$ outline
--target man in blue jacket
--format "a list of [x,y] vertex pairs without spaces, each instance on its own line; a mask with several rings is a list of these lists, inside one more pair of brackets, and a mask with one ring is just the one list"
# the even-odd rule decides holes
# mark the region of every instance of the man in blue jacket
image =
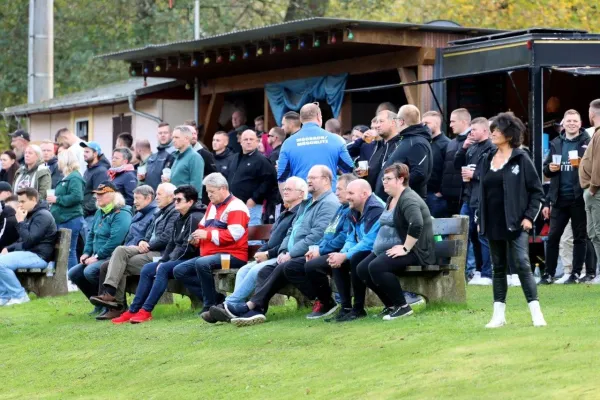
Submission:
[[133,154],[129,148],[117,148],[113,151],[111,167],[107,172],[110,181],[115,185],[117,189],[123,196],[127,206],[133,206],[133,192],[136,187],[138,182],[134,167],[131,163],[133,158]]
[[[328,275],[332,274],[341,298],[342,307],[336,317],[326,320],[326,322],[332,321],[343,322],[365,317],[367,314],[365,310],[366,284],[355,274],[358,264],[370,254],[380,226],[379,219],[384,209],[385,205],[382,200],[372,193],[370,185],[366,180],[360,179],[350,183],[347,188],[347,199],[351,212],[349,216],[350,227],[343,246],[339,251],[330,253],[328,256],[315,258],[307,262],[305,266],[307,278],[317,294],[317,298],[322,302],[328,302],[332,295]],[[354,307],[352,307],[351,286],[354,292]],[[311,318],[319,318],[323,315],[316,314]]]
[[146,165],[146,173],[141,177],[140,181],[156,190],[161,182],[162,170],[165,168],[169,168],[173,162],[173,154],[176,150],[172,143],[172,134],[170,125],[165,122],[158,125],[157,141],[158,141],[157,151],[148,158]]
[[288,177],[297,176],[306,180],[310,169],[316,165],[325,165],[332,171],[333,175],[332,187],[335,187],[337,179],[336,172],[338,168],[345,173],[353,171],[353,161],[349,154],[344,141],[337,135],[328,132],[321,128],[322,124],[322,117],[320,107],[315,103],[310,103],[303,106],[300,112],[300,120],[303,125],[302,129],[285,141],[282,145],[278,162],[277,176],[281,186]]

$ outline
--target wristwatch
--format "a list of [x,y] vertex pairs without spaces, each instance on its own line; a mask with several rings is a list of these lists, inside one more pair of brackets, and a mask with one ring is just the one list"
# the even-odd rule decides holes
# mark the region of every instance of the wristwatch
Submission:
[[403,250],[407,253],[411,252],[404,246],[403,245]]

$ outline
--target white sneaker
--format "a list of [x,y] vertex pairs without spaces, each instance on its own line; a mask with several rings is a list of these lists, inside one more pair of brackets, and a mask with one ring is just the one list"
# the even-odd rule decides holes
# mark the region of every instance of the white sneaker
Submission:
[[563,284],[570,278],[571,274],[564,274],[561,278],[555,281],[554,283],[559,284]]
[[512,275],[508,274],[507,275],[507,284],[509,287],[513,286],[512,283]]
[[506,323],[505,316],[506,304],[499,302],[494,302],[493,315],[491,321],[484,327],[489,328],[498,328],[504,326]]
[[475,281],[475,282],[479,280],[481,277],[481,272],[477,271],[475,271],[473,277],[469,280],[468,284],[471,284],[471,282]]
[[547,324],[542,314],[540,306],[539,301],[533,301],[529,303],[529,306],[532,317],[532,320],[534,327],[539,327],[546,326]]
[[0,299],[0,306],[2,306],[6,305],[6,303],[11,299],[5,298],[4,299]]
[[479,285],[484,286],[492,286],[493,284],[492,278],[482,277],[479,282]]
[[520,287],[521,285],[521,283],[518,274],[513,274],[512,277],[512,286],[516,287]]
[[79,290],[78,287],[69,280],[68,283],[68,292],[75,292]]
[[591,284],[600,284],[600,275],[597,275],[591,282]]
[[20,298],[14,298],[9,300],[5,305],[5,306],[9,306],[27,303],[28,302],[30,301],[29,297],[26,295]]
[[482,279],[480,275],[474,275],[472,279],[468,282],[468,285],[480,285],[481,279]]

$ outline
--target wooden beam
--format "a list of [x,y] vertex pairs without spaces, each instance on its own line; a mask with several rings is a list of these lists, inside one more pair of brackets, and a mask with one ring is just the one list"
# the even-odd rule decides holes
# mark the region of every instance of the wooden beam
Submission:
[[272,71],[233,76],[209,80],[201,88],[201,94],[206,95],[262,88],[268,83],[318,76],[340,74],[346,72],[353,74],[362,74],[395,69],[399,67],[415,66],[419,64],[419,49],[412,48],[394,52],[386,53],[370,56],[361,57],[294,68],[290,68]]
[[352,129],[352,93],[345,93],[342,105],[338,119],[340,121],[342,134],[348,130]]
[[427,47],[423,47],[419,49],[418,60],[418,65],[434,65],[436,57],[436,48]]
[[352,30],[354,37],[351,41],[345,35],[344,42],[384,45],[420,47],[446,47],[449,42],[467,37],[466,35],[438,32],[429,32],[417,30],[401,30],[379,29],[363,29],[357,28]]
[[[433,97],[430,89],[428,84],[422,84],[414,87],[418,88],[418,95],[419,101],[418,106],[422,114],[423,113],[432,110]],[[417,76],[418,80],[428,80],[433,78],[433,65],[419,65],[417,68]]]
[[212,149],[212,139],[214,134],[217,130],[218,126],[218,120],[223,106],[224,100],[224,94],[218,94],[216,93],[211,96],[207,109],[206,107],[206,115],[204,120],[205,132],[204,143]]
[[277,126],[274,116],[272,112],[271,108],[266,91],[265,90],[264,97],[264,131],[268,133],[270,129]]
[[[415,85],[411,86],[403,86],[403,87],[408,103],[414,105],[418,107],[419,106],[418,89],[419,88]],[[397,68],[402,83],[412,82],[417,80],[417,75],[415,71],[411,68],[403,67]]]

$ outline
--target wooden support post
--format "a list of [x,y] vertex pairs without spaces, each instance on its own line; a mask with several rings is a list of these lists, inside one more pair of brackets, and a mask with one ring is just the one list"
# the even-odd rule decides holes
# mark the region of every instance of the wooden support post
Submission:
[[345,93],[342,105],[338,119],[340,121],[342,134],[351,129],[352,129],[352,102],[351,93]]
[[267,132],[274,127],[278,126],[271,109],[267,94],[265,89],[264,96],[264,131]]
[[[420,85],[416,86],[418,90],[418,100],[419,98],[418,106],[421,112],[424,113],[433,109],[432,107],[433,97],[429,85],[425,84]],[[419,81],[431,79],[433,78],[433,65],[419,65],[417,68],[417,78]]]
[[205,133],[204,143],[212,143],[212,137],[216,131],[218,126],[218,120],[223,106],[224,100],[224,94],[219,94],[215,93],[211,95],[210,100],[206,109],[205,119],[203,120],[206,134]]
[[[403,86],[403,87],[408,104],[419,106],[418,89],[419,88],[415,85],[411,86]],[[412,68],[402,67],[397,69],[402,83],[413,82],[417,80],[417,72]]]

